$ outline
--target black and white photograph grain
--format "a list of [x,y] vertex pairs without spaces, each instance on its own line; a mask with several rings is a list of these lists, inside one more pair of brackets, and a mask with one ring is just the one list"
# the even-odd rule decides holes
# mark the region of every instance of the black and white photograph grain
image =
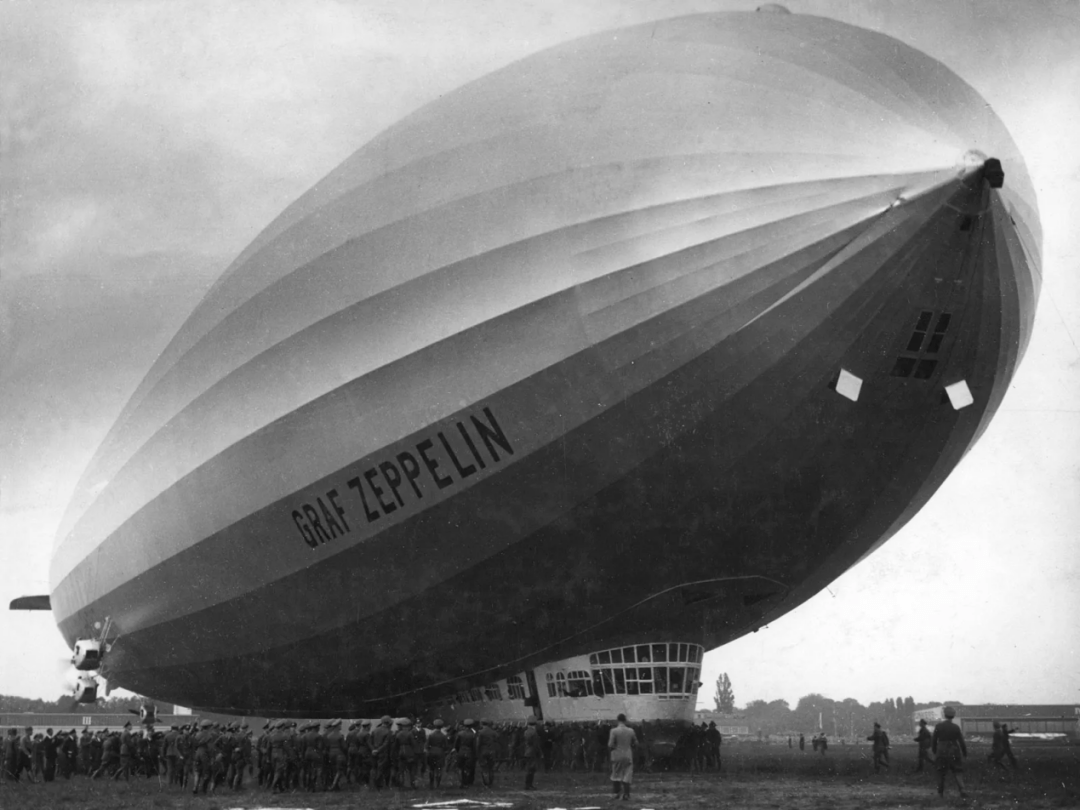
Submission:
[[1080,806],[1080,0],[0,0],[0,809],[9,810],[911,810],[1048,810]]

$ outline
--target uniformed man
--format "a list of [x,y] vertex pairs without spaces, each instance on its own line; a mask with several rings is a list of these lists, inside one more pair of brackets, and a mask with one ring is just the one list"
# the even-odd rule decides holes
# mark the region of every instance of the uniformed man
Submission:
[[471,718],[466,718],[458,732],[455,738],[455,749],[457,762],[460,773],[460,787],[465,788],[471,786],[474,782],[477,757],[477,743],[474,722]]
[[77,773],[84,775],[88,775],[91,771],[91,758],[92,736],[88,727],[84,727],[81,734],[79,735],[78,746]]
[[1010,737],[1011,733],[1015,733],[1015,729],[1009,729],[1006,722],[1002,722],[1001,727],[1003,740],[1004,752],[1014,770],[1018,768],[1018,762],[1012,751]]
[[194,735],[192,740],[193,750],[193,795],[198,794],[201,788],[205,794],[208,790],[211,777],[212,763],[211,747],[214,739],[213,724],[210,720],[203,720],[198,731]]
[[499,740],[497,732],[493,729],[491,720],[485,718],[481,723],[481,727],[476,736],[477,757],[483,785],[489,787],[493,786],[495,765],[498,755]]
[[919,720],[919,729],[914,740],[918,746],[918,762],[915,770],[921,772],[923,769],[923,762],[933,765],[933,761],[929,753],[932,740],[932,737],[927,728],[927,722],[924,718]]
[[359,752],[359,781],[366,785],[370,790],[375,786],[371,780],[374,763],[371,745],[371,721],[365,720],[360,723],[357,741]]
[[389,716],[382,716],[379,725],[371,733],[371,753],[373,764],[371,776],[371,787],[376,790],[390,785],[390,774],[393,734],[391,730],[393,719]]
[[541,763],[543,755],[540,738],[536,730],[537,719],[534,715],[527,719],[527,728],[523,736],[525,767],[525,790],[535,790],[534,780],[537,769]]
[[445,758],[448,751],[448,740],[443,730],[444,722],[440,719],[435,719],[434,728],[431,734],[427,736],[423,750],[426,762],[429,781],[429,788],[434,789],[440,786]]
[[[717,770],[721,770],[721,758],[722,736],[714,721],[710,721],[709,726],[705,733],[709,748],[709,765]],[[789,736],[788,740],[789,748],[791,747],[791,739]]]
[[345,779],[348,769],[348,750],[346,746],[345,739],[340,732],[342,720],[333,720],[327,727],[328,731],[325,740],[331,778],[328,790],[335,791],[340,790],[340,783]]
[[417,752],[414,746],[412,723],[409,718],[403,718],[399,723],[399,727],[394,737],[393,749],[396,753],[395,758],[399,783],[404,787],[412,789],[417,788],[415,783],[417,760]]
[[799,738],[799,745],[800,751],[805,751],[805,738],[803,733],[800,733]]
[[963,759],[968,755],[961,728],[953,722],[956,712],[952,706],[945,706],[944,711],[945,720],[937,724],[933,732],[931,745],[935,758],[935,763],[938,774],[938,794],[943,796],[947,772],[952,772],[961,797],[966,796],[963,778]]
[[881,765],[890,769],[887,757],[888,743],[888,739],[886,734],[882,729],[879,723],[875,722],[872,734],[867,737],[867,740],[872,742],[873,765],[875,773],[880,772]]

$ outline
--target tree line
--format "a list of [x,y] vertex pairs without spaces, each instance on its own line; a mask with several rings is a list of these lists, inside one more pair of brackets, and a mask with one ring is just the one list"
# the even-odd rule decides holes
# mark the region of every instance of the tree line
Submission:
[[916,702],[912,696],[882,699],[865,706],[853,698],[835,700],[816,693],[804,695],[793,709],[785,699],[749,701],[744,708],[736,708],[730,679],[725,672],[717,680],[714,702],[716,711],[742,718],[754,734],[783,734],[791,732],[809,733],[823,731],[829,736],[850,737],[868,734],[874,722],[878,722],[890,733],[908,733],[913,727],[912,715],[915,711],[942,705],[942,701]]
[[[99,700],[92,704],[79,704],[69,695],[63,695],[52,701],[5,695],[0,695],[0,712],[5,713],[76,714],[87,715],[125,713],[128,709],[139,710],[146,699],[139,696],[120,697],[116,696]],[[171,712],[173,706],[157,704],[159,713],[166,714]]]

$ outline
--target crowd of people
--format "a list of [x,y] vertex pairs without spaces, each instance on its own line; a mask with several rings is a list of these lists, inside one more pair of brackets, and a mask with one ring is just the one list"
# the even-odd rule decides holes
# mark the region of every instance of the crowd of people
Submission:
[[[539,723],[535,717],[516,723],[465,720],[451,727],[436,719],[425,727],[411,718],[351,722],[345,728],[339,719],[324,722],[268,721],[259,734],[243,723],[216,723],[210,720],[158,730],[128,724],[121,730],[91,730],[34,733],[34,728],[9,729],[3,741],[2,778],[14,781],[46,782],[79,775],[92,779],[129,780],[134,777],[157,778],[162,785],[203,794],[223,789],[241,790],[248,780],[271,792],[336,791],[350,784],[376,790],[391,787],[414,789],[425,782],[434,790],[446,782],[465,789],[473,785],[478,771],[483,785],[494,786],[497,771],[523,773],[525,790],[535,789],[536,772],[564,769],[602,770],[610,766],[617,793],[627,799],[635,762],[648,768],[648,751],[622,714],[618,723]],[[694,760],[700,767],[719,766],[719,733],[703,724],[686,736]]]
[[[475,722],[469,718],[449,728],[438,718],[425,727],[412,718],[355,721],[342,728],[344,721],[308,722],[277,720],[267,722],[258,736],[247,724],[205,721],[161,730],[129,724],[119,731],[85,729],[81,732],[9,728],[4,738],[0,760],[3,780],[41,782],[80,775],[93,779],[159,778],[163,785],[205,793],[224,788],[241,791],[247,779],[272,792],[300,791],[337,791],[350,784],[376,790],[391,787],[414,789],[426,782],[430,789],[441,787],[444,780],[464,789],[473,786],[478,769],[483,786],[494,786],[497,772],[524,772],[524,789],[535,789],[536,773],[562,769],[610,772],[615,796],[628,800],[634,767],[651,768],[645,723],[636,732],[620,714],[616,725],[605,723],[540,723],[535,717],[516,723]],[[949,773],[964,797],[963,764],[968,748],[951,706],[931,733],[922,719],[914,741],[918,747],[917,772],[927,765],[936,769],[938,793],[943,795]],[[714,723],[699,725],[683,733],[672,756],[693,771],[720,770],[722,738]],[[996,721],[989,761],[1003,770],[1005,758],[1016,768],[1008,725]],[[875,773],[890,768],[888,733],[876,722],[870,735]],[[828,740],[823,733],[813,737],[813,749],[825,754]],[[805,737],[799,734],[799,748],[805,751]]]

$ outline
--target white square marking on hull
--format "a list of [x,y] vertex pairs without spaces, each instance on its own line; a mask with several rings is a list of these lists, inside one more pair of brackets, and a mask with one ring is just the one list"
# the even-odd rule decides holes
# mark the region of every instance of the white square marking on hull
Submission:
[[853,401],[857,401],[861,390],[862,383],[862,379],[851,373],[841,368],[835,390],[841,395]]
[[944,388],[954,409],[959,410],[974,403],[974,399],[965,381],[962,380]]

